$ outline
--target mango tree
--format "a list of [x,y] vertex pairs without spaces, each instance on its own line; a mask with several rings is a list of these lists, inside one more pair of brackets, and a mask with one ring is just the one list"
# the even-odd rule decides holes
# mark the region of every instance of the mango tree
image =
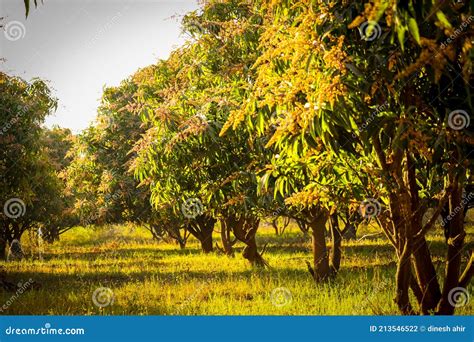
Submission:
[[[303,52],[311,53],[312,47],[307,41],[312,35],[316,39],[316,33],[311,31],[316,15],[316,9],[310,10],[305,2],[288,5],[284,3],[262,1],[255,4],[253,10],[264,18],[263,31],[259,39],[261,54],[253,65],[256,75],[244,104],[233,111],[222,131],[221,136],[228,134],[230,128],[237,129],[242,122],[246,122],[248,129],[266,138],[266,147],[276,150],[270,164],[259,173],[262,194],[272,194],[277,202],[284,203],[291,215],[304,226],[310,225],[313,237],[313,266],[309,269],[316,281],[325,280],[337,272],[340,262],[341,232],[336,224],[330,225],[334,246],[330,257],[326,244],[326,225],[330,215],[334,215],[338,209],[352,210],[349,200],[351,191],[345,192],[349,184],[354,186],[348,189],[355,193],[361,181],[353,182],[349,171],[340,167],[336,158],[330,153],[326,152],[320,138],[313,134],[297,131],[299,125],[307,124],[308,119],[303,115],[316,109],[307,100],[306,93],[311,87],[304,88],[301,78],[306,77],[307,60],[301,56]],[[304,79],[309,84],[315,79]]]
[[0,179],[1,195],[0,202],[3,209],[0,215],[0,254],[4,257],[7,244],[11,244],[14,239],[19,241],[26,230],[49,223],[58,212],[57,202],[61,195],[61,182],[57,176],[42,142],[42,125],[44,120],[56,107],[56,100],[52,98],[49,88],[43,81],[37,79],[29,83],[19,78],[0,73]]
[[73,210],[74,203],[74,199],[66,189],[66,181],[64,178],[64,173],[72,160],[68,156],[69,150],[72,146],[74,137],[69,129],[60,128],[56,126],[50,129],[44,127],[42,131],[41,143],[44,148],[44,152],[47,154],[49,162],[52,167],[56,177],[60,180],[57,184],[58,197],[52,198],[49,204],[55,207],[58,213],[53,219],[49,220],[48,224],[43,226],[39,233],[42,238],[49,242],[59,239],[60,235],[66,232],[78,224],[78,219]]
[[102,100],[95,123],[75,138],[75,142],[68,155],[72,160],[64,175],[68,185],[68,190],[75,199],[75,212],[83,224],[97,224],[131,222],[140,223],[152,230],[156,219],[149,203],[150,194],[146,187],[139,187],[139,182],[134,179],[133,171],[130,170],[136,156],[134,149],[135,144],[146,130],[139,117],[133,111],[131,106],[137,86],[130,80],[125,80],[117,87],[105,88]]
[[[142,154],[147,157],[139,176],[151,176],[152,196],[156,205],[169,203],[173,200],[179,199],[176,211],[189,200],[199,200],[203,209],[202,217],[212,217],[221,221],[224,250],[230,254],[229,233],[233,232],[237,239],[245,243],[244,256],[253,263],[263,265],[263,260],[258,252],[255,237],[259,224],[258,198],[256,192],[256,179],[254,171],[259,162],[263,162],[261,144],[254,140],[244,131],[219,139],[218,134],[231,111],[243,100],[242,85],[251,82],[250,66],[255,62],[259,17],[250,16],[249,5],[236,1],[211,1],[206,4],[201,15],[191,14],[184,19],[184,26],[193,39],[184,47],[176,51],[166,63],[167,69],[156,67],[154,87],[145,81],[141,95],[146,113],[146,120],[153,122],[154,126],[147,134],[148,152]],[[199,220],[198,216],[191,219],[188,227]]]
[[[455,303],[451,300],[452,292],[467,285],[473,273],[472,259],[461,273],[461,262],[464,238],[462,191],[472,169],[472,132],[468,127],[472,111],[472,29],[469,23],[473,13],[467,3],[405,1],[401,2],[381,1],[366,3],[338,1],[330,4],[308,1],[272,1],[263,6],[273,22],[261,41],[268,51],[257,64],[262,77],[256,88],[254,106],[259,114],[275,104],[283,109],[276,125],[277,129],[270,141],[277,144],[299,137],[314,151],[314,137],[320,138],[327,152],[340,157],[341,164],[356,175],[366,175],[365,188],[376,204],[368,209],[375,209],[378,223],[395,249],[398,259],[395,300],[402,314],[412,314],[417,312],[410,303],[409,292],[411,288],[422,313],[453,314]],[[451,213],[443,289],[439,283],[426,239],[427,232],[431,230],[447,202]],[[237,115],[231,122],[235,125],[241,121]],[[435,209],[428,215],[426,210],[433,205]]]

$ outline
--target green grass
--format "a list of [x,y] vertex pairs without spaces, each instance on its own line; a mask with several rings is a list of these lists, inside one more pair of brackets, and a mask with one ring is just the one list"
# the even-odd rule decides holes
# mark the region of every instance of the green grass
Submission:
[[[262,227],[259,233],[259,245],[269,244],[264,256],[272,269],[253,269],[240,254],[243,245],[237,245],[236,256],[232,258],[215,253],[202,255],[197,241],[190,241],[185,250],[180,250],[176,245],[154,242],[145,229],[125,225],[96,229],[78,227],[65,234],[58,243],[44,246],[44,261],[38,260],[37,249],[31,247],[25,237],[25,250],[31,254],[24,260],[5,263],[10,279],[16,282],[24,282],[31,278],[42,287],[20,294],[2,314],[81,315],[360,315],[380,315],[399,314],[393,301],[394,293],[395,256],[392,248],[383,237],[365,239],[359,242],[344,242],[342,266],[337,278],[330,283],[317,285],[311,279],[305,265],[305,260],[311,261],[309,238],[304,237],[293,224],[283,236],[276,236],[270,228]],[[445,245],[441,236],[430,236],[430,245],[439,274],[444,273],[442,260],[445,253]],[[114,295],[114,303],[100,309],[92,301],[93,292],[100,287],[110,288]],[[280,297],[285,305],[273,305],[272,292],[279,288],[286,288],[291,294],[291,301],[288,296]],[[457,314],[473,314],[473,307],[471,302],[457,310]],[[0,293],[0,304],[12,299],[13,293]],[[472,242],[472,233],[466,239]]]

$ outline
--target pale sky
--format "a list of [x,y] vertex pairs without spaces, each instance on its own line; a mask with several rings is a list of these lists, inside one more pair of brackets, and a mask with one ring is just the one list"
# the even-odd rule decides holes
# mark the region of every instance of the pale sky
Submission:
[[23,0],[0,0],[0,17],[4,17],[3,22],[3,33],[0,28],[0,56],[6,59],[5,63],[0,62],[0,70],[8,74],[19,76],[27,80],[37,77],[47,80],[59,102],[58,112],[47,119],[47,126],[57,125],[70,128],[76,133],[85,128],[94,120],[104,85],[114,86],[139,68],[155,63],[158,59],[167,58],[172,49],[182,44],[185,38],[181,33],[179,21],[182,15],[198,8],[197,0],[138,0],[46,0],[36,8],[32,7],[29,17],[25,20]]

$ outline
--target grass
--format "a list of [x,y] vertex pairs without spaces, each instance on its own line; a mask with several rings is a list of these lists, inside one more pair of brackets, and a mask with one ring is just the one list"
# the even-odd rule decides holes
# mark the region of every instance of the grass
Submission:
[[[283,236],[276,236],[270,227],[262,227],[259,232],[259,245],[269,243],[265,257],[272,269],[253,269],[240,254],[242,246],[237,244],[236,257],[232,258],[214,253],[203,256],[196,241],[190,241],[186,249],[180,250],[176,245],[151,241],[150,234],[143,228],[125,225],[95,229],[78,227],[68,232],[56,243],[44,246],[43,260],[39,260],[37,248],[30,247],[26,237],[24,244],[31,255],[21,261],[14,261],[3,264],[11,280],[24,283],[31,278],[40,286],[15,297],[13,293],[0,293],[0,303],[11,302],[1,314],[48,315],[383,315],[399,314],[393,301],[394,293],[395,256],[392,248],[383,237],[371,237],[358,242],[345,241],[341,269],[336,279],[329,283],[316,285],[310,277],[305,264],[305,260],[311,261],[310,241],[292,224]],[[429,240],[439,274],[443,273],[443,257],[445,253],[445,244],[441,236],[433,235]],[[106,304],[113,300],[107,307],[97,307],[92,299],[95,290],[102,287],[110,288],[113,293],[108,292],[95,298],[98,302]],[[457,314],[466,315],[474,313],[471,302],[457,310]],[[473,232],[469,232],[467,241],[472,241]]]

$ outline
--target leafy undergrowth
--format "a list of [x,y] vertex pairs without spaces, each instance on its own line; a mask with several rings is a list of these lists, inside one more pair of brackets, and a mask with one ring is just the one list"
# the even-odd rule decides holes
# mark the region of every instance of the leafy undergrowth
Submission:
[[[98,229],[78,227],[65,234],[58,243],[44,246],[43,261],[38,258],[38,251],[33,248],[24,247],[31,254],[24,260],[4,263],[11,280],[24,283],[31,279],[40,285],[17,296],[11,293],[1,293],[0,300],[8,304],[1,314],[102,315],[335,315],[382,315],[399,314],[393,301],[394,293],[395,255],[392,248],[382,236],[371,236],[359,241],[345,241],[341,269],[336,279],[328,283],[316,285],[310,278],[304,261],[311,261],[309,237],[305,236],[292,225],[282,236],[276,236],[271,228],[263,227],[259,232],[259,245],[268,244],[264,257],[271,264],[271,269],[253,269],[241,256],[242,245],[237,245],[235,258],[213,253],[206,255],[202,254],[196,241],[191,240],[183,251],[173,244],[153,242],[145,229],[125,225]],[[430,239],[430,245],[439,275],[443,272],[442,258],[445,254],[445,244],[441,236],[433,235]],[[466,315],[474,313],[472,302],[457,309],[456,314]],[[97,292],[93,302],[94,292],[102,286],[112,291]],[[471,242],[473,234],[471,228],[466,241]]]

